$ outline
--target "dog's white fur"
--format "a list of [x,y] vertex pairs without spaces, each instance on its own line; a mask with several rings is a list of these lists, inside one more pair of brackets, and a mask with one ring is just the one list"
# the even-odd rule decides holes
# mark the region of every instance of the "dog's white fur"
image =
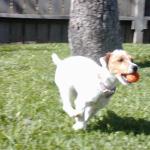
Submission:
[[[122,74],[134,72],[133,68],[138,66],[131,61],[131,56],[126,53],[125,51],[121,50],[116,50],[108,54],[104,57],[100,58],[100,63],[101,61],[102,66],[98,65],[97,63],[90,59],[82,56],[74,56],[61,60],[56,54],[52,54],[52,59],[57,67],[55,75],[55,82],[58,87],[62,101],[64,111],[71,117],[75,117],[75,123],[73,126],[74,130],[82,129],[86,129],[87,122],[99,109],[105,106],[108,102],[112,94],[115,92],[116,82],[118,80],[125,85],[128,83]],[[72,97],[75,99],[72,101]],[[115,61],[116,58],[116,63]]]

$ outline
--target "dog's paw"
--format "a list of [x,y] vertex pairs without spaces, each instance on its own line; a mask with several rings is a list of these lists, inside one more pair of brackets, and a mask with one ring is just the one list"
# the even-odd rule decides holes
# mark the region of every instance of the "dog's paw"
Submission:
[[74,124],[73,127],[73,128],[75,131],[80,130],[85,130],[86,128],[84,123],[82,122],[78,122]]
[[70,112],[70,117],[75,118],[76,117],[80,117],[82,114],[83,113],[76,110],[74,110],[74,112],[73,110],[71,114]]

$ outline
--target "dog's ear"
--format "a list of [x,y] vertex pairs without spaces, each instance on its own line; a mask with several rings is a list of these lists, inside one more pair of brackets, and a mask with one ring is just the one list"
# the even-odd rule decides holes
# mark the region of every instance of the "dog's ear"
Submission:
[[111,56],[111,52],[108,52],[108,54],[107,52],[105,56],[100,58],[100,62],[102,66],[103,67],[107,68],[110,56]]

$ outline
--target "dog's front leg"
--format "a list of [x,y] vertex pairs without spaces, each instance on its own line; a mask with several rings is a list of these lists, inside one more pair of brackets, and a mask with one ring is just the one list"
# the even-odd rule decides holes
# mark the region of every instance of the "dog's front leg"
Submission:
[[84,112],[81,116],[81,114],[75,117],[75,124],[73,126],[74,131],[75,130],[86,129],[86,122],[84,120]]
[[78,94],[78,96],[75,101],[75,108],[77,113],[75,117],[74,115],[75,119],[75,124],[73,125],[73,129],[76,130],[85,129],[86,128],[86,124],[84,116],[86,104],[84,101],[84,99],[80,96]]
[[96,107],[95,109],[90,106],[85,106],[84,111],[82,112],[83,113],[75,117],[75,119],[76,123],[73,125],[73,129],[76,130],[82,129],[86,129],[88,120],[97,112],[97,111]]
[[75,124],[73,125],[73,129],[75,130],[86,129],[87,124],[88,120],[92,117],[93,114],[95,114],[96,110],[94,109],[86,103],[83,103],[83,100],[82,102],[76,101],[76,110],[78,113],[75,117]]
[[90,106],[88,106],[85,108],[84,117],[84,121],[87,122],[97,111],[98,110]]
[[86,102],[85,102],[83,97],[78,95],[75,101],[74,100],[75,105],[75,109],[77,113],[74,117],[81,116],[85,113],[84,112],[86,106]]

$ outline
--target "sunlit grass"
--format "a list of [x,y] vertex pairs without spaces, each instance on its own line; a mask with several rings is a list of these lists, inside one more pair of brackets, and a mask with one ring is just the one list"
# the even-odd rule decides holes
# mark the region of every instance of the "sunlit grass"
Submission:
[[72,129],[73,120],[68,117],[62,110],[61,104],[59,102],[59,95],[54,82],[54,74],[55,66],[52,64],[51,57],[52,52],[55,52],[63,58],[69,55],[69,49],[67,44],[40,44],[18,45],[1,45],[0,48],[0,150],[78,150],[138,150],[150,150],[150,101],[150,45],[143,45],[125,44],[124,48],[131,53],[135,58],[135,62],[139,63],[141,77],[140,81],[127,87],[125,86],[119,85],[116,93],[107,107],[101,110],[89,123],[87,131],[74,132]]

